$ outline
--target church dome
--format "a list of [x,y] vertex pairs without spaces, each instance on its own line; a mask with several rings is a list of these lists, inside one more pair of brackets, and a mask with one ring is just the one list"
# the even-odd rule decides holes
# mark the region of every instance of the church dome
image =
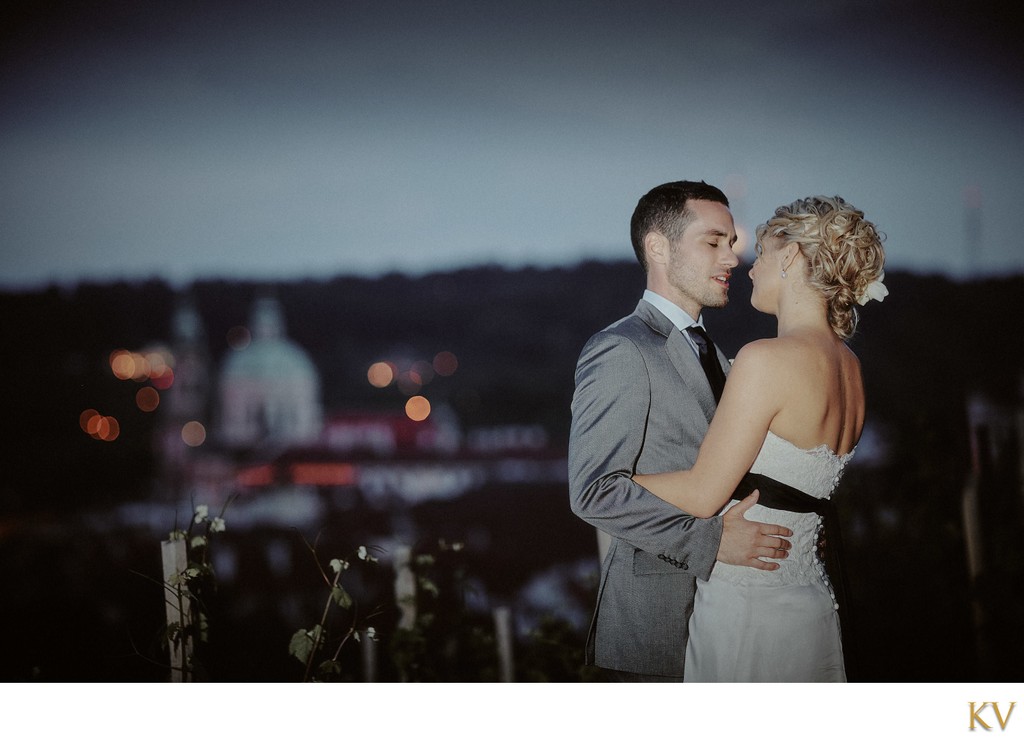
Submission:
[[222,366],[220,378],[221,437],[224,442],[234,447],[251,447],[268,443],[281,446],[309,444],[319,437],[323,425],[320,378],[311,358],[304,350],[285,336],[283,312],[279,302],[264,297],[255,303],[250,322],[252,341],[248,346],[227,356]]
[[244,350],[232,352],[225,360],[222,370],[222,380],[250,379],[265,380],[300,380],[319,381],[319,377],[311,358],[299,346],[288,340],[254,340]]

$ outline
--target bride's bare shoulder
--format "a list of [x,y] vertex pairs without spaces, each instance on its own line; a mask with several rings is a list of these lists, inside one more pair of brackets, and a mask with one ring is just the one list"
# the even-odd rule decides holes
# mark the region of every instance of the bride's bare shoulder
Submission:
[[820,352],[814,345],[795,337],[778,337],[755,340],[743,346],[737,354],[730,377],[737,371],[744,372],[763,380],[774,380],[779,379],[791,382],[795,373],[799,373],[807,369],[810,364],[820,357]]
[[784,339],[776,338],[766,338],[753,341],[743,346],[737,354],[734,365],[758,366],[767,364],[792,355],[793,349],[789,342]]

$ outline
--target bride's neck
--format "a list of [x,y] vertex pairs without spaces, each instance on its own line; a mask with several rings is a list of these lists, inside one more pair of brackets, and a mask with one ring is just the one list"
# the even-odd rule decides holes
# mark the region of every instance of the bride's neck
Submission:
[[802,331],[814,331],[827,332],[832,330],[828,323],[825,302],[818,298],[807,295],[792,295],[780,300],[779,309],[777,317],[778,326],[777,333],[779,337]]

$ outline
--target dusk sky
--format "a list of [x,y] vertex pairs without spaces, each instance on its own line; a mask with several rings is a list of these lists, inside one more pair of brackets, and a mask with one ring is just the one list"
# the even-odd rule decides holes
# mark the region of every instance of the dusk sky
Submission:
[[162,277],[181,285],[197,278],[264,279],[327,278],[342,274],[419,273],[489,263],[514,267],[631,258],[627,222],[638,197],[655,184],[676,179],[704,179],[727,190],[739,225],[749,232],[781,203],[816,193],[839,194],[863,209],[888,236],[889,268],[967,276],[1024,272],[1024,70],[1021,31],[1010,4],[865,0],[666,2],[469,2],[323,1],[253,2],[124,1],[5,3],[0,25],[0,288],[34,288],[48,283]]

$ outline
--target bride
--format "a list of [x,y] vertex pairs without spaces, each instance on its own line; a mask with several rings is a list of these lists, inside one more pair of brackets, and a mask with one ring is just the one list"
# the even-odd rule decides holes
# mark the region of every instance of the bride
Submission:
[[757,231],[756,259],[751,269],[753,307],[778,317],[778,337],[748,343],[736,356],[719,405],[693,468],[686,471],[634,476],[634,481],[693,516],[708,517],[723,511],[754,489],[760,500],[745,515],[752,520],[775,523],[793,529],[792,550],[775,573],[717,562],[708,581],[698,580],[685,663],[686,681],[772,682],[846,681],[839,617],[842,601],[836,555],[839,539],[831,496],[861,436],[865,415],[865,399],[859,361],[844,342],[853,335],[857,321],[856,304],[885,297],[882,237],[863,213],[839,197],[806,197],[780,208]]

